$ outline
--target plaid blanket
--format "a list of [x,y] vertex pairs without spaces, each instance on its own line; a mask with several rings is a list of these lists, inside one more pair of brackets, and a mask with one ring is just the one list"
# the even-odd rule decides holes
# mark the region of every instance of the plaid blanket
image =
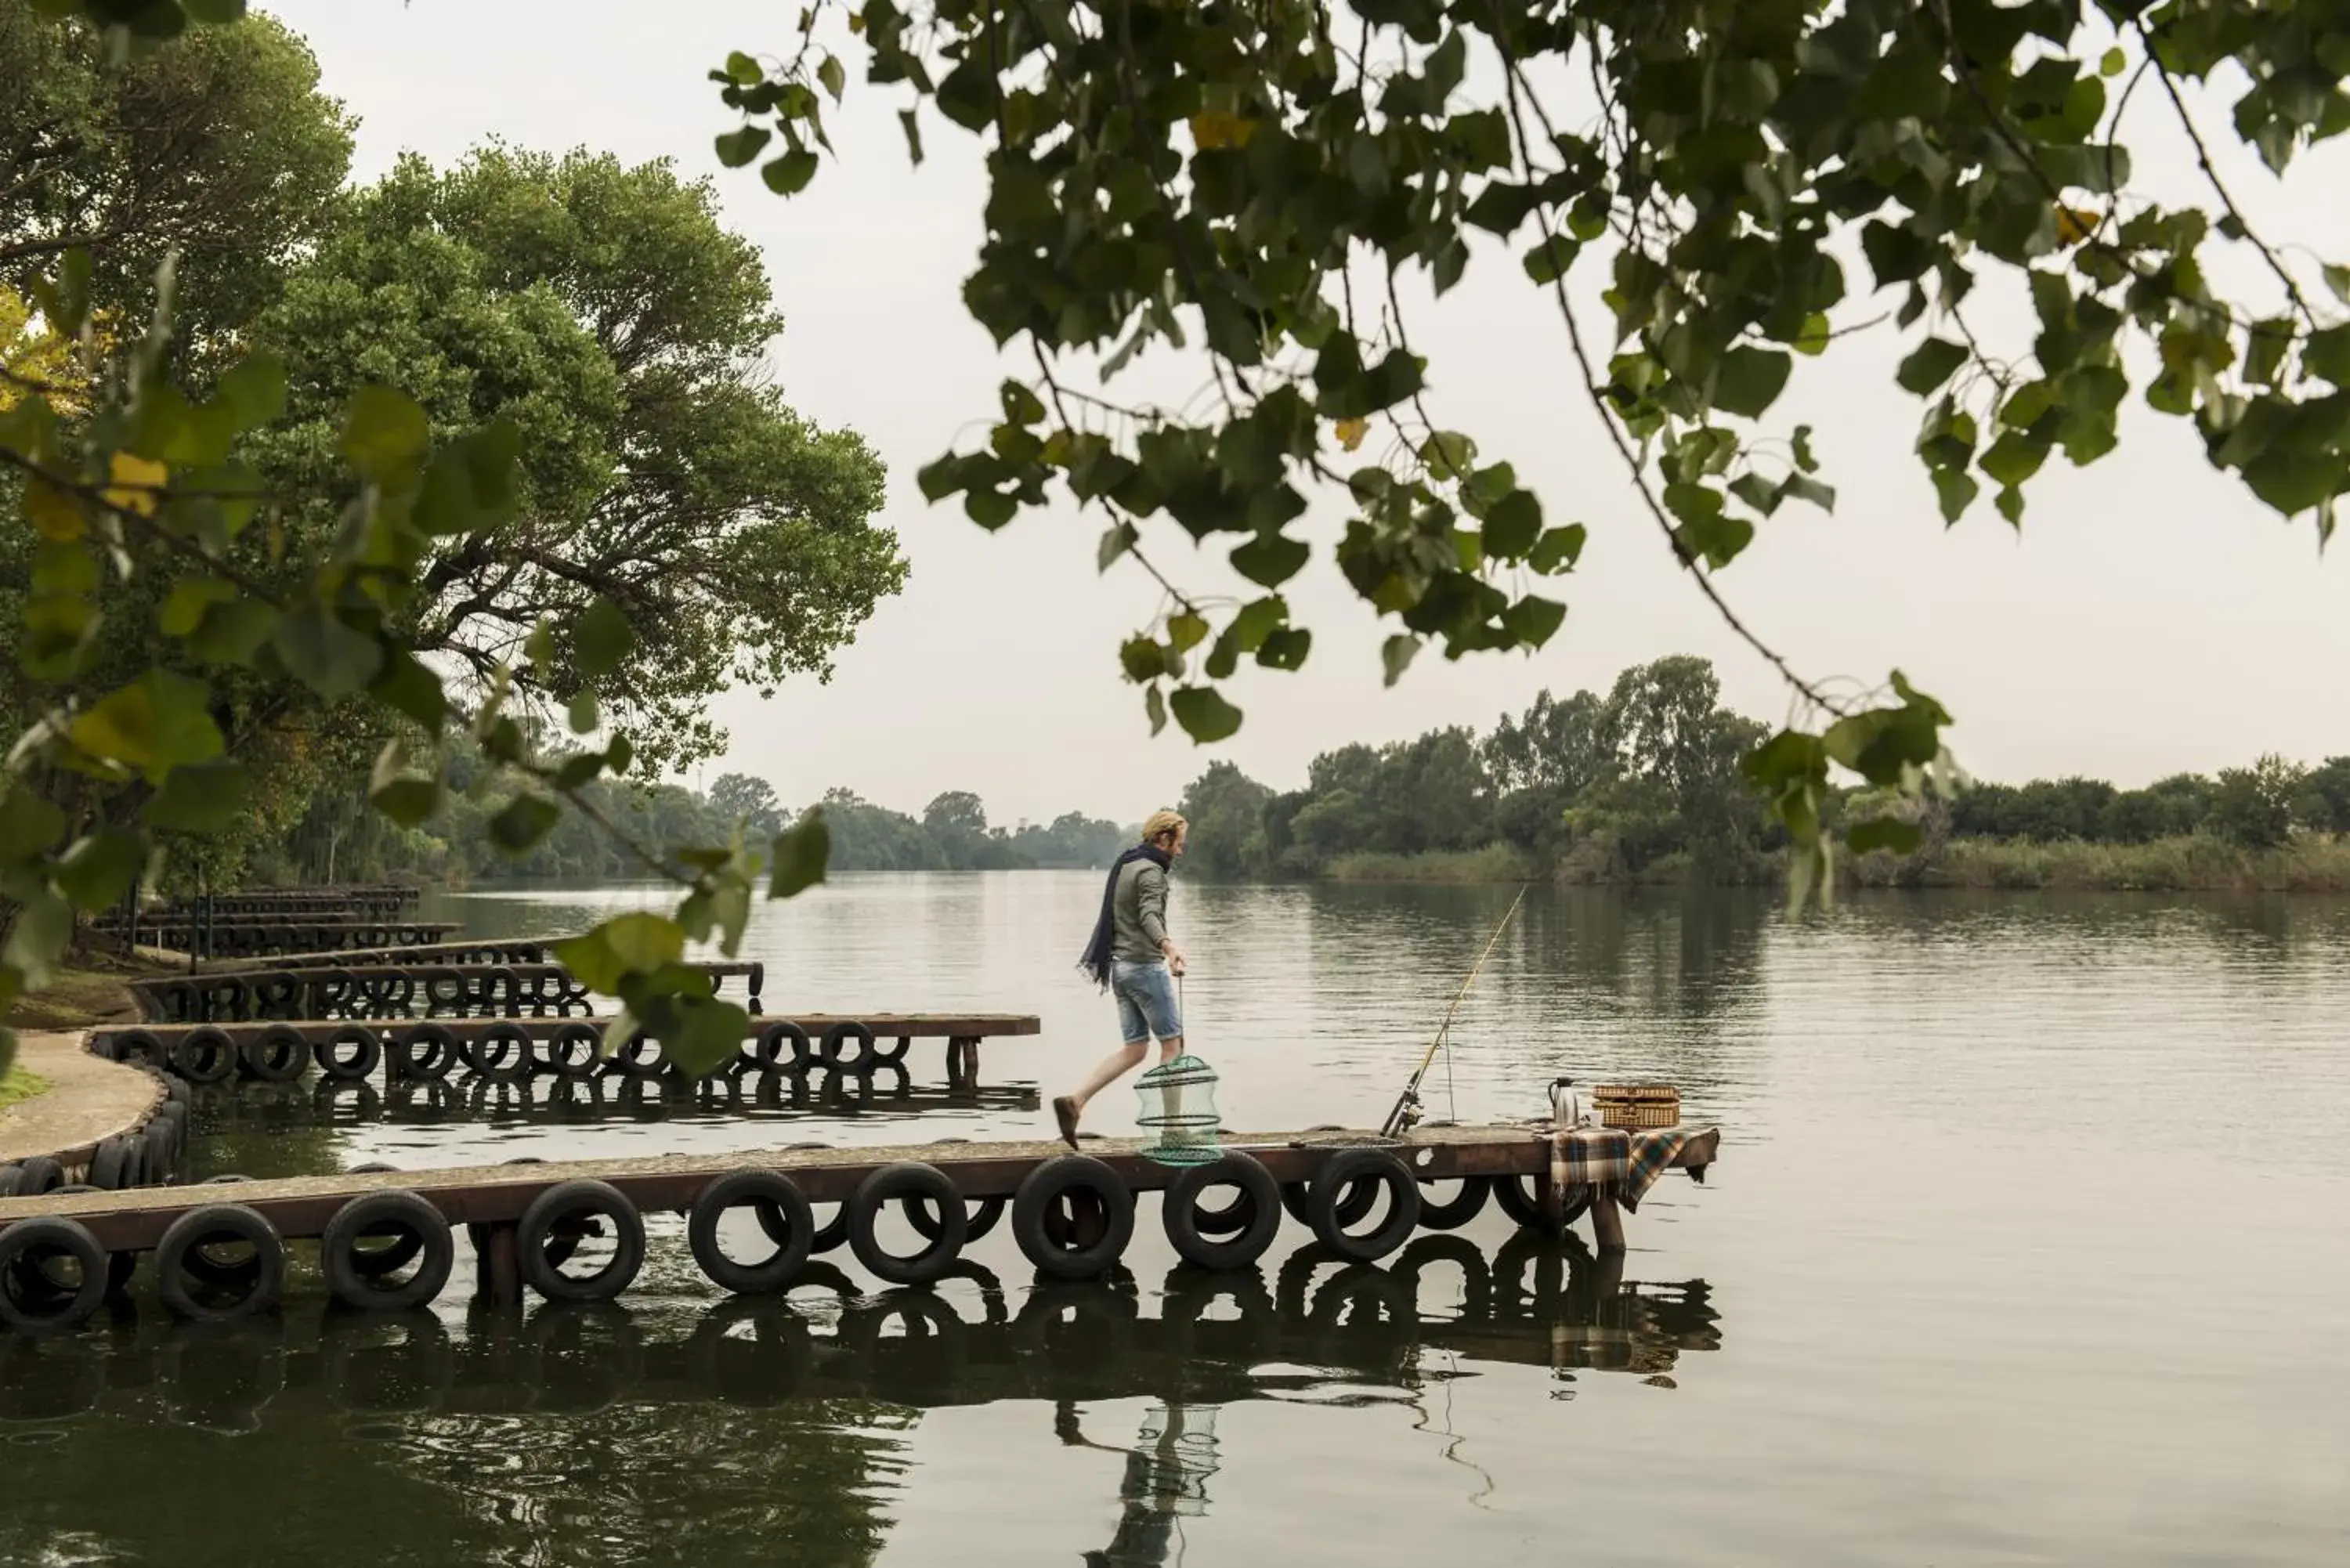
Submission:
[[1553,1135],[1552,1178],[1560,1191],[1584,1186],[1607,1186],[1625,1210],[1636,1211],[1639,1200],[1700,1129],[1688,1127],[1643,1130],[1588,1127],[1555,1131]]

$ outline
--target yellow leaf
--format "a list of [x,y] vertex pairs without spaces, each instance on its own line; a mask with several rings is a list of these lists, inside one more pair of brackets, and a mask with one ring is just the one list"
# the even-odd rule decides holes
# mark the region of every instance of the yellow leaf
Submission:
[[862,12],[850,14],[848,20],[850,33],[860,35],[865,31],[866,24]]
[[145,516],[154,515],[160,498],[153,489],[168,482],[168,470],[163,463],[125,452],[117,452],[110,460],[111,486],[104,492],[104,497],[110,505]]
[[1360,418],[1350,418],[1338,421],[1334,431],[1342,448],[1350,452],[1358,449],[1367,433],[1368,424],[1367,420]]
[[24,506],[26,517],[36,532],[48,540],[68,543],[82,537],[86,525],[84,517],[73,496],[36,477],[26,488]]
[[2095,234],[2101,215],[2090,210],[2059,207],[2056,213],[2056,230],[2061,242],[2067,245],[2082,243]]
[[1191,117],[1189,123],[1196,147],[1203,151],[1228,148],[1243,148],[1253,136],[1256,122],[1253,119],[1221,111],[1203,111]]

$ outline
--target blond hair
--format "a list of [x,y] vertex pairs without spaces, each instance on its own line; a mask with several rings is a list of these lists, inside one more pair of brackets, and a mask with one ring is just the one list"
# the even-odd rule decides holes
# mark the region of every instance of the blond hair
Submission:
[[1189,826],[1186,818],[1174,811],[1162,809],[1151,814],[1143,824],[1139,840],[1145,844],[1151,844]]

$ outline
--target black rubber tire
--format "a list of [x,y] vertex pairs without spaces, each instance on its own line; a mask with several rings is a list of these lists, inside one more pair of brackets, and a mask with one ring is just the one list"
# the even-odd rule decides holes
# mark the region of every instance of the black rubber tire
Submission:
[[1588,1187],[1578,1187],[1566,1193],[1558,1227],[1545,1224],[1538,1192],[1528,1189],[1542,1179],[1515,1174],[1491,1179],[1497,1206],[1520,1228],[1540,1233],[1559,1234],[1589,1208],[1590,1194]]
[[144,1144],[136,1137],[116,1136],[101,1141],[94,1152],[88,1165],[88,1185],[99,1190],[120,1190],[137,1186],[144,1169]]
[[[588,1024],[570,1023],[555,1030],[545,1043],[545,1054],[537,1059],[540,1068],[567,1080],[591,1080],[598,1075],[601,1063],[601,1030]],[[584,1051],[575,1051],[574,1046],[584,1046]]]
[[[41,1333],[74,1328],[88,1321],[102,1303],[109,1285],[110,1259],[84,1225],[57,1216],[38,1216],[17,1221],[0,1232],[0,1322],[18,1332]],[[80,1278],[73,1292],[59,1291],[41,1265],[43,1254],[68,1256],[78,1267]]]
[[764,1027],[755,1038],[750,1061],[754,1069],[783,1071],[805,1067],[813,1060],[813,1048],[807,1032],[795,1022],[778,1021]]
[[284,1025],[273,1025],[248,1038],[239,1049],[244,1071],[259,1081],[275,1085],[297,1081],[312,1059],[309,1044],[299,1031]]
[[51,1192],[65,1184],[63,1168],[55,1158],[46,1156],[38,1156],[21,1161],[18,1168],[19,1174],[15,1197],[38,1196]]
[[1453,1231],[1463,1227],[1482,1211],[1492,1193],[1493,1181],[1489,1177],[1461,1178],[1461,1191],[1442,1203],[1432,1203],[1427,1199],[1424,1183],[1419,1224],[1430,1231]]
[[[715,1179],[696,1199],[689,1215],[688,1236],[691,1254],[705,1275],[723,1289],[738,1295],[781,1294],[810,1257],[816,1231],[812,1208],[796,1185],[781,1173],[770,1170],[741,1170]],[[761,1263],[744,1263],[727,1256],[719,1243],[718,1226],[727,1209],[740,1205],[754,1206],[763,1231],[778,1243],[776,1252]]]
[[[1082,1154],[1055,1156],[1033,1168],[1015,1192],[1011,1219],[1012,1234],[1023,1252],[1040,1272],[1059,1281],[1095,1278],[1116,1266],[1131,1239],[1135,1221],[1134,1196],[1114,1169],[1102,1161]],[[1052,1234],[1059,1201],[1079,1192],[1091,1192],[1101,1206],[1105,1222],[1101,1234],[1082,1245],[1068,1245]]]
[[448,1029],[437,1023],[422,1023],[400,1031],[394,1036],[391,1053],[394,1075],[402,1078],[437,1082],[445,1079],[459,1059],[459,1045],[455,1035]]
[[[560,1302],[601,1302],[614,1300],[632,1282],[643,1262],[645,1237],[642,1218],[628,1198],[608,1183],[590,1179],[564,1181],[540,1193],[525,1210],[518,1224],[515,1243],[522,1281],[546,1300]],[[577,1242],[556,1257],[549,1242],[561,1243],[560,1230],[571,1229],[581,1217],[601,1217],[612,1222],[616,1251],[612,1259],[596,1273],[580,1279],[563,1274],[559,1266]]]
[[[449,1222],[435,1206],[408,1189],[371,1192],[350,1199],[330,1219],[322,1234],[319,1251],[320,1268],[330,1293],[343,1305],[366,1311],[398,1311],[430,1304],[446,1285],[454,1263],[454,1242]],[[362,1247],[362,1238],[385,1229],[395,1229],[398,1239],[383,1247]],[[394,1271],[421,1257],[418,1270],[404,1282],[383,1283]],[[406,1252],[398,1263],[387,1263],[384,1260],[394,1251]]]
[[912,1042],[912,1036],[899,1035],[889,1045],[875,1045],[877,1062],[882,1064],[895,1064],[903,1062],[910,1051]]
[[[1339,1214],[1343,1223],[1351,1225],[1367,1215],[1377,1201],[1378,1192],[1375,1187],[1356,1183],[1340,1196]],[[1284,1209],[1298,1222],[1310,1228],[1312,1223],[1309,1204],[1309,1184],[1300,1182],[1284,1184],[1281,1190]]]
[[218,1028],[207,1026],[191,1030],[177,1038],[171,1048],[171,1069],[192,1084],[207,1085],[220,1083],[235,1072],[240,1055],[231,1037]]
[[0,1165],[0,1199],[17,1196],[17,1185],[21,1176],[20,1167],[13,1164]]
[[[534,1062],[530,1033],[517,1024],[501,1022],[460,1043],[461,1055],[469,1070],[493,1084],[511,1084],[520,1082],[529,1075]],[[510,1054],[493,1054],[496,1045],[511,1046]]]
[[[762,1407],[778,1404],[800,1391],[813,1354],[806,1321],[782,1302],[729,1299],[711,1307],[695,1324],[684,1345],[688,1384],[697,1396],[742,1407]],[[749,1327],[749,1335],[729,1333],[736,1324]]]
[[171,1118],[159,1117],[150,1120],[140,1136],[144,1147],[144,1167],[148,1186],[172,1185],[178,1179],[182,1145],[182,1128],[180,1123]]
[[[370,1079],[380,1066],[384,1054],[381,1038],[375,1030],[352,1025],[337,1031],[316,1045],[313,1055],[323,1076],[329,1081],[341,1082]],[[349,1055],[339,1054],[339,1049],[348,1047]]]
[[[990,1233],[1001,1220],[1008,1207],[1009,1199],[1000,1195],[966,1200],[964,1245],[968,1246]],[[940,1220],[936,1208],[927,1199],[910,1197],[901,1204],[901,1211],[911,1227],[926,1240],[935,1240],[939,1233]]]
[[[878,1277],[894,1285],[928,1284],[941,1276],[956,1261],[966,1238],[967,1226],[963,1199],[950,1178],[931,1165],[901,1160],[879,1168],[863,1180],[844,1207],[850,1245],[860,1263]],[[920,1252],[901,1257],[881,1250],[875,1230],[884,1208],[911,1197],[928,1198],[937,1210],[940,1232]]]
[[[1181,1168],[1169,1184],[1162,1199],[1162,1220],[1170,1243],[1185,1261],[1205,1270],[1243,1269],[1255,1263],[1270,1247],[1279,1232],[1283,1214],[1278,1184],[1259,1160],[1241,1151],[1225,1151],[1216,1161]],[[1238,1200],[1215,1213],[1228,1218],[1239,1213],[1243,1227],[1227,1240],[1211,1239],[1199,1229],[1199,1200],[1211,1186],[1236,1185],[1242,1191]]]
[[[857,1073],[869,1070],[878,1062],[874,1033],[861,1022],[845,1021],[834,1024],[826,1030],[818,1048],[818,1055],[824,1064]],[[844,1048],[850,1040],[858,1043],[858,1050],[853,1057],[845,1055]]]
[[[285,1244],[273,1225],[254,1209],[235,1204],[211,1204],[184,1212],[168,1227],[154,1251],[155,1282],[159,1296],[173,1314],[190,1322],[218,1323],[238,1320],[275,1309],[282,1297],[286,1262]],[[243,1267],[209,1275],[194,1273],[188,1265],[202,1245],[225,1238],[243,1241],[253,1248],[253,1258]],[[202,1299],[190,1288],[192,1279],[236,1292],[225,1302]]]
[[144,1028],[120,1031],[112,1036],[115,1060],[132,1064],[141,1064],[160,1070],[168,1065],[169,1051],[157,1035]]
[[631,1080],[645,1081],[659,1077],[670,1064],[659,1044],[640,1032],[617,1048],[608,1059],[610,1069]]
[[[1420,1202],[1418,1182],[1401,1158],[1384,1147],[1358,1147],[1340,1149],[1326,1158],[1313,1179],[1307,1196],[1309,1220],[1318,1240],[1330,1250],[1355,1262],[1372,1262],[1399,1249],[1409,1239],[1419,1221]],[[1347,1231],[1347,1201],[1357,1185],[1386,1189],[1390,1211],[1377,1230],[1363,1235]]]

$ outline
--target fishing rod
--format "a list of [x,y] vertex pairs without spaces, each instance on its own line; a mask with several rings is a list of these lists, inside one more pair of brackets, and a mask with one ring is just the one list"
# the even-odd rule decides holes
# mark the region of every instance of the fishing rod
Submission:
[[1523,901],[1526,887],[1523,885],[1461,984],[1426,1053],[1382,1126],[1381,1137],[1394,1137],[1419,1122],[1421,1107],[1419,1087],[1439,1050],[1447,1046],[1451,1028],[1463,1001]]

